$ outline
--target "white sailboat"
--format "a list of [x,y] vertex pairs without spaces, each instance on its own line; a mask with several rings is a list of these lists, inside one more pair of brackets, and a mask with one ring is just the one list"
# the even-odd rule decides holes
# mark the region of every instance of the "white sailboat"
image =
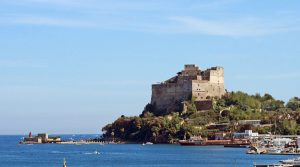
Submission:
[[67,167],[66,164],[66,160],[64,159],[63,163],[63,167]]
[[93,153],[97,155],[101,154],[100,153],[100,151],[99,153],[96,149]]

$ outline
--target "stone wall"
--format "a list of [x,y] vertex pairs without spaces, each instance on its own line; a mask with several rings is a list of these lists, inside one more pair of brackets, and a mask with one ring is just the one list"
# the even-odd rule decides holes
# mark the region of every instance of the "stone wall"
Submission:
[[186,81],[188,82],[180,83],[172,83],[158,84],[152,85],[152,93],[151,104],[153,105],[159,110],[167,109],[168,107],[181,102],[190,98],[191,96],[192,86],[191,81]]

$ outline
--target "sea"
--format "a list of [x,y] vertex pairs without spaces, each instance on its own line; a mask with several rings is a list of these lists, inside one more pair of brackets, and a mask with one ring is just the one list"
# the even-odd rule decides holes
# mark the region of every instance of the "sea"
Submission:
[[[296,157],[288,155],[254,155],[246,154],[247,148],[225,148],[222,146],[186,146],[162,144],[145,145],[139,144],[106,144],[102,145],[98,144],[69,145],[51,144],[36,144],[34,145],[18,144],[23,136],[15,135],[2,135],[0,138],[0,167],[62,167],[64,158],[66,159],[67,167],[185,167],[183,166],[192,167],[252,167],[254,163],[259,164],[277,164],[279,160],[287,159]],[[97,137],[97,135],[61,135],[63,139],[67,140],[70,139],[83,139]]]

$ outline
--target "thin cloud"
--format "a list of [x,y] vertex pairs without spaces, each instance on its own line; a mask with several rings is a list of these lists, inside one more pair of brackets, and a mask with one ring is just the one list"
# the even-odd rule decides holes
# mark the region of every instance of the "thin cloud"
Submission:
[[159,17],[147,22],[139,18],[133,19],[129,16],[122,19],[118,16],[112,17],[108,20],[105,17],[93,18],[83,20],[76,18],[59,18],[43,16],[25,15],[23,16],[17,15],[9,16],[5,19],[2,19],[2,23],[7,23],[21,25],[51,26],[60,27],[64,27],[85,28],[89,27],[95,28],[122,31],[130,31],[160,33],[188,33],[209,35],[233,37],[246,37],[268,35],[276,33],[291,32],[300,30],[300,26],[297,22],[297,19],[292,19],[296,21],[281,21],[273,22],[266,19],[246,18],[241,18],[233,20],[208,20],[191,17],[185,17],[179,16],[167,17],[165,21]]
[[[204,16],[196,16],[197,14],[207,10],[218,11],[223,8],[227,8],[236,4],[241,0],[208,1],[205,3],[202,2],[184,3],[175,0],[173,4],[168,1],[149,1],[145,2],[135,1],[124,1],[116,3],[106,1],[86,0],[30,0],[16,0],[8,3],[15,3],[22,6],[33,8],[33,12],[24,11],[11,14],[1,15],[0,23],[3,25],[10,25],[14,24],[19,26],[26,25],[62,27],[84,28],[91,27],[98,29],[121,31],[143,32],[156,33],[171,33],[175,34],[182,33],[199,34],[232,37],[247,37],[268,35],[272,34],[296,31],[300,31],[300,21],[296,16],[298,15],[287,13],[283,16],[279,17],[275,14],[269,14],[266,19],[258,16],[236,16],[230,19],[225,18],[218,15],[213,15],[209,19]],[[39,9],[37,14],[34,10],[41,8],[47,11],[55,10],[57,16],[50,16],[50,13],[40,13]],[[180,16],[181,12],[186,16]],[[225,16],[229,15],[225,11]],[[72,15],[68,14],[72,11]],[[168,6],[167,11],[165,6]]]
[[178,23],[178,27],[174,30],[183,33],[198,33],[210,35],[229,36],[234,37],[251,36],[255,36],[266,35],[274,33],[283,32],[295,31],[300,29],[300,25],[294,25],[290,23],[277,22],[275,23],[265,20],[258,19],[252,18],[242,18],[234,20],[227,20],[223,21],[215,20],[207,20],[189,17],[174,16],[176,17],[170,17],[169,20],[174,21]]
[[44,64],[39,64],[31,62],[26,61],[14,60],[0,60],[0,67],[11,68],[39,68],[46,67],[46,65]]
[[83,5],[87,3],[88,0],[82,1],[84,0],[4,0],[4,2],[9,4],[16,5],[21,5],[32,6],[39,5],[50,6],[48,5],[59,7],[78,7]]
[[15,24],[32,25],[42,25],[51,26],[70,27],[94,27],[95,25],[94,23],[86,21],[84,21],[76,19],[55,18],[50,17],[36,16],[20,16],[22,17],[17,17],[13,20],[11,22]]
[[291,79],[295,79],[300,78],[300,72],[295,72],[291,73],[291,72],[289,73],[272,74],[250,75],[239,75],[235,76],[236,79],[247,80],[251,80],[255,79],[256,80],[280,80]]

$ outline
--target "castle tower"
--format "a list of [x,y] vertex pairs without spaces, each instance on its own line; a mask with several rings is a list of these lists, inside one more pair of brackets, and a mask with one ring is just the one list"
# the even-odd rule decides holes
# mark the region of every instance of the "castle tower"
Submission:
[[196,97],[196,101],[205,101],[209,100],[214,97],[220,98],[225,94],[224,79],[224,71],[223,67],[213,67],[202,72],[197,65],[191,64],[187,64],[182,71],[177,73],[177,75],[165,81],[158,84],[152,84],[152,90],[151,105],[158,111],[165,112],[169,110],[176,110],[176,106],[178,107],[182,102],[186,100],[190,100],[192,96]]

